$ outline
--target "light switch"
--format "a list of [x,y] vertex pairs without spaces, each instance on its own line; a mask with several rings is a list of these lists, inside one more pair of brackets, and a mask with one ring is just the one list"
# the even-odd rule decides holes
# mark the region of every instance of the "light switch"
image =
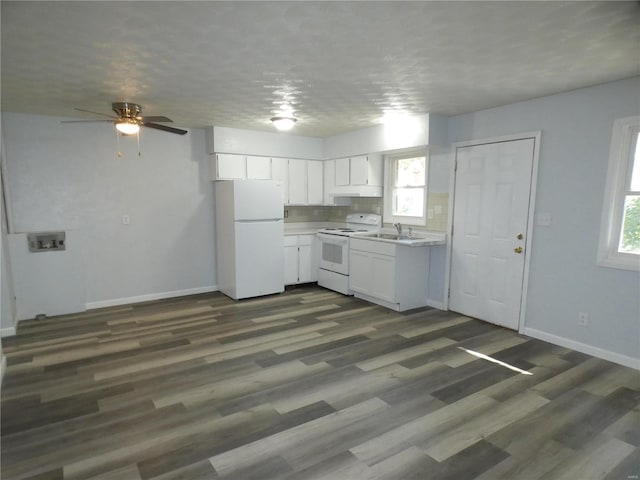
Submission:
[[122,219],[122,223],[125,225],[129,225],[130,223],[130,219],[129,215],[123,215]]

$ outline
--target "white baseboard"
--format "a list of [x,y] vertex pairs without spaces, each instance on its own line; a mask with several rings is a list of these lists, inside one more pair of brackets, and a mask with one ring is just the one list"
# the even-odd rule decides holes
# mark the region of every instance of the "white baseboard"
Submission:
[[620,354],[569,339],[531,328],[525,327],[521,333],[528,336],[587,354],[628,367],[640,370],[640,359]]
[[15,336],[16,334],[16,328],[14,327],[8,327],[0,329],[0,337],[5,338],[3,337]]
[[1,386],[4,375],[6,368],[6,356],[4,355],[2,355],[2,359],[0,365],[0,389],[1,387]]
[[434,300],[430,299],[427,299],[427,306],[440,310],[446,310],[444,303],[444,302]]
[[189,289],[143,295],[138,296],[126,297],[102,301],[90,302],[86,304],[86,309],[88,310],[137,303],[170,298],[218,291],[217,285],[214,286],[200,287]]

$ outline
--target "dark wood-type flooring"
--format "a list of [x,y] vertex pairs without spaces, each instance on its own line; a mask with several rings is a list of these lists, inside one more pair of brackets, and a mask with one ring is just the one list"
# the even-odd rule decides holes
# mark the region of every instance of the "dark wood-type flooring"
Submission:
[[[398,313],[310,285],[265,298],[235,302],[217,292],[20,323],[17,336],[3,339],[8,364],[2,387],[1,449],[2,479],[194,480],[198,479],[359,480],[375,479],[464,480],[636,480],[640,474],[640,371],[629,369],[454,313],[428,309]],[[502,364],[472,354],[479,351]]]

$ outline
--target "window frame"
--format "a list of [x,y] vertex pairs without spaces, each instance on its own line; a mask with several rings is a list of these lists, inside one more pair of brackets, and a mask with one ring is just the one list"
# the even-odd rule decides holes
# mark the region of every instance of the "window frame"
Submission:
[[[401,152],[394,154],[390,154],[385,157],[386,175],[384,198],[384,212],[383,219],[384,223],[400,223],[404,225],[421,226],[426,226],[427,218],[427,201],[428,175],[429,155],[426,149]],[[396,187],[396,161],[415,157],[424,157],[425,161],[425,168],[423,188],[423,214],[421,217],[413,216],[404,216],[394,215],[394,201],[396,188],[406,188],[404,187]],[[421,188],[417,186],[413,188]]]
[[630,178],[632,169],[632,161],[639,161],[632,156],[632,142],[640,132],[640,116],[632,116],[615,120],[613,127],[601,222],[597,259],[597,265],[607,267],[629,270],[640,271],[640,255],[632,253],[618,251],[624,218],[624,206],[625,198],[629,193]]

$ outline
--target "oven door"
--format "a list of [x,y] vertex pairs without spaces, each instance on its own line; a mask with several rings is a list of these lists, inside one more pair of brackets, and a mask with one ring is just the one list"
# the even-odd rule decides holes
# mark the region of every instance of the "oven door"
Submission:
[[326,270],[338,273],[344,275],[349,275],[349,237],[322,233],[317,234],[320,240],[320,268]]

